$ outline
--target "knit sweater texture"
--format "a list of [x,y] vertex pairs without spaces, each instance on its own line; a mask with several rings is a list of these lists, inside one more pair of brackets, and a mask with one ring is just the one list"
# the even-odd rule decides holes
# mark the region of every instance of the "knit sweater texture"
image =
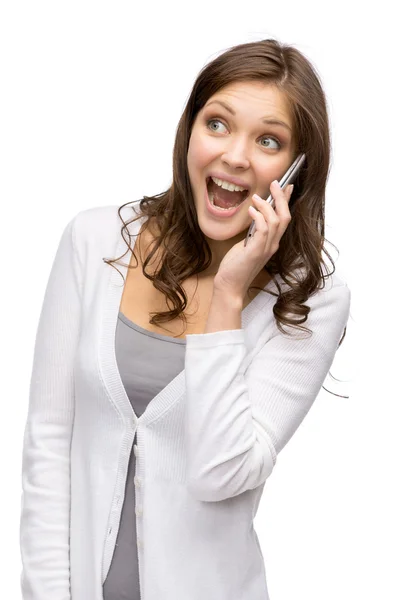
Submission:
[[[67,224],[61,236],[47,284],[37,330],[23,444],[20,543],[22,561],[21,586],[24,600],[104,600],[102,587],[110,567],[119,527],[129,461],[136,434],[135,494],[141,510],[136,519],[141,600],[269,600],[263,556],[253,522],[267,478],[272,474],[278,455],[301,424],[318,395],[331,366],[350,311],[350,289],[336,273],[328,275],[324,285],[305,302],[311,309],[305,326],[314,331],[312,335],[288,327],[284,335],[277,328],[273,312],[276,296],[261,291],[242,311],[242,329],[187,335],[184,368],[153,398],[139,418],[133,410],[119,373],[115,352],[115,336],[124,282],[116,267],[126,277],[130,251],[113,268],[102,259],[121,257],[127,250],[116,205],[82,210]],[[132,246],[146,216],[128,225]],[[133,217],[137,202],[121,210],[125,222]],[[272,280],[264,290],[278,292]],[[278,275],[283,290],[287,287]]]

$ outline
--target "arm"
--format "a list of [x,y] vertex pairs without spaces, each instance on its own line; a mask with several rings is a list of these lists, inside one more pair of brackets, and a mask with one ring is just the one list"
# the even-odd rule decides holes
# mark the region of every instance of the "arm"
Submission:
[[187,398],[186,413],[186,437],[189,471],[188,488],[195,497],[204,501],[219,501],[262,485],[272,472],[278,454],[294,434],[313,404],[328,373],[349,315],[350,291],[346,285],[337,285],[320,291],[308,299],[307,304],[311,309],[306,324],[314,333],[310,338],[306,332],[299,332],[290,328],[291,336],[278,332],[264,345],[246,369],[244,363],[247,352],[245,342],[244,329],[235,329],[235,308],[231,317],[232,330],[217,329],[218,313],[223,327],[230,321],[226,313],[226,304],[212,307],[212,333],[187,335],[185,366]]
[[74,416],[74,395],[73,362],[79,334],[80,318],[81,274],[73,242],[73,220],[65,227],[53,264],[45,293],[36,336],[30,390],[28,412],[23,441],[22,470],[22,491],[20,529],[20,548],[23,567],[21,578],[22,596],[24,600],[70,600],[69,541],[70,497],[70,447]]

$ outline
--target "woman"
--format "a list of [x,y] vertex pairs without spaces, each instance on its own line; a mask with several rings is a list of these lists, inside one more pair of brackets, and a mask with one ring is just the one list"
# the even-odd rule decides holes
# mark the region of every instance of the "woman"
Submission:
[[[37,333],[23,453],[23,497],[21,518],[22,596],[28,600],[267,600],[268,594],[263,558],[253,523],[266,479],[271,475],[278,454],[294,434],[319,393],[344,334],[350,307],[350,290],[334,272],[327,273],[322,257],[324,249],[324,198],[330,158],[329,127],[324,94],[315,71],[301,52],[270,39],[232,47],[206,66],[198,76],[178,127],[173,157],[173,183],[166,192],[130,205],[99,207],[79,212],[65,228],[50,275]],[[301,151],[307,155],[291,194],[273,181],[279,180]],[[111,264],[117,260],[129,252],[122,273]],[[254,219],[257,231],[245,246],[244,240]],[[275,209],[264,200],[272,193]],[[238,208],[224,212],[221,208],[238,204]]]

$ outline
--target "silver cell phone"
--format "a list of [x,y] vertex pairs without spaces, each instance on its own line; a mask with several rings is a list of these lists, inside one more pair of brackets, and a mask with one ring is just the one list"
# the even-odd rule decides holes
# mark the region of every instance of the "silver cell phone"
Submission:
[[[299,171],[306,157],[307,156],[303,153],[299,154],[293,163],[282,177],[279,182],[280,187],[283,189],[288,185],[292,183]],[[253,220],[251,225],[249,228],[244,244],[245,247],[249,239],[254,235],[255,225],[255,221]],[[275,202],[271,193],[266,201],[275,209]]]

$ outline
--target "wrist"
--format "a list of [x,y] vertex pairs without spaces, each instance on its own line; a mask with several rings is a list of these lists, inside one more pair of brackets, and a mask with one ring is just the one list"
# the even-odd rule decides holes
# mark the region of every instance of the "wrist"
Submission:
[[212,298],[212,302],[217,302],[221,306],[225,305],[227,309],[233,309],[242,310],[244,302],[242,295],[228,291],[226,288],[220,288],[214,285]]
[[243,301],[241,297],[230,293],[220,288],[214,288],[211,303],[205,328],[203,333],[210,333],[228,330],[242,329],[241,320],[241,315],[243,307]]

